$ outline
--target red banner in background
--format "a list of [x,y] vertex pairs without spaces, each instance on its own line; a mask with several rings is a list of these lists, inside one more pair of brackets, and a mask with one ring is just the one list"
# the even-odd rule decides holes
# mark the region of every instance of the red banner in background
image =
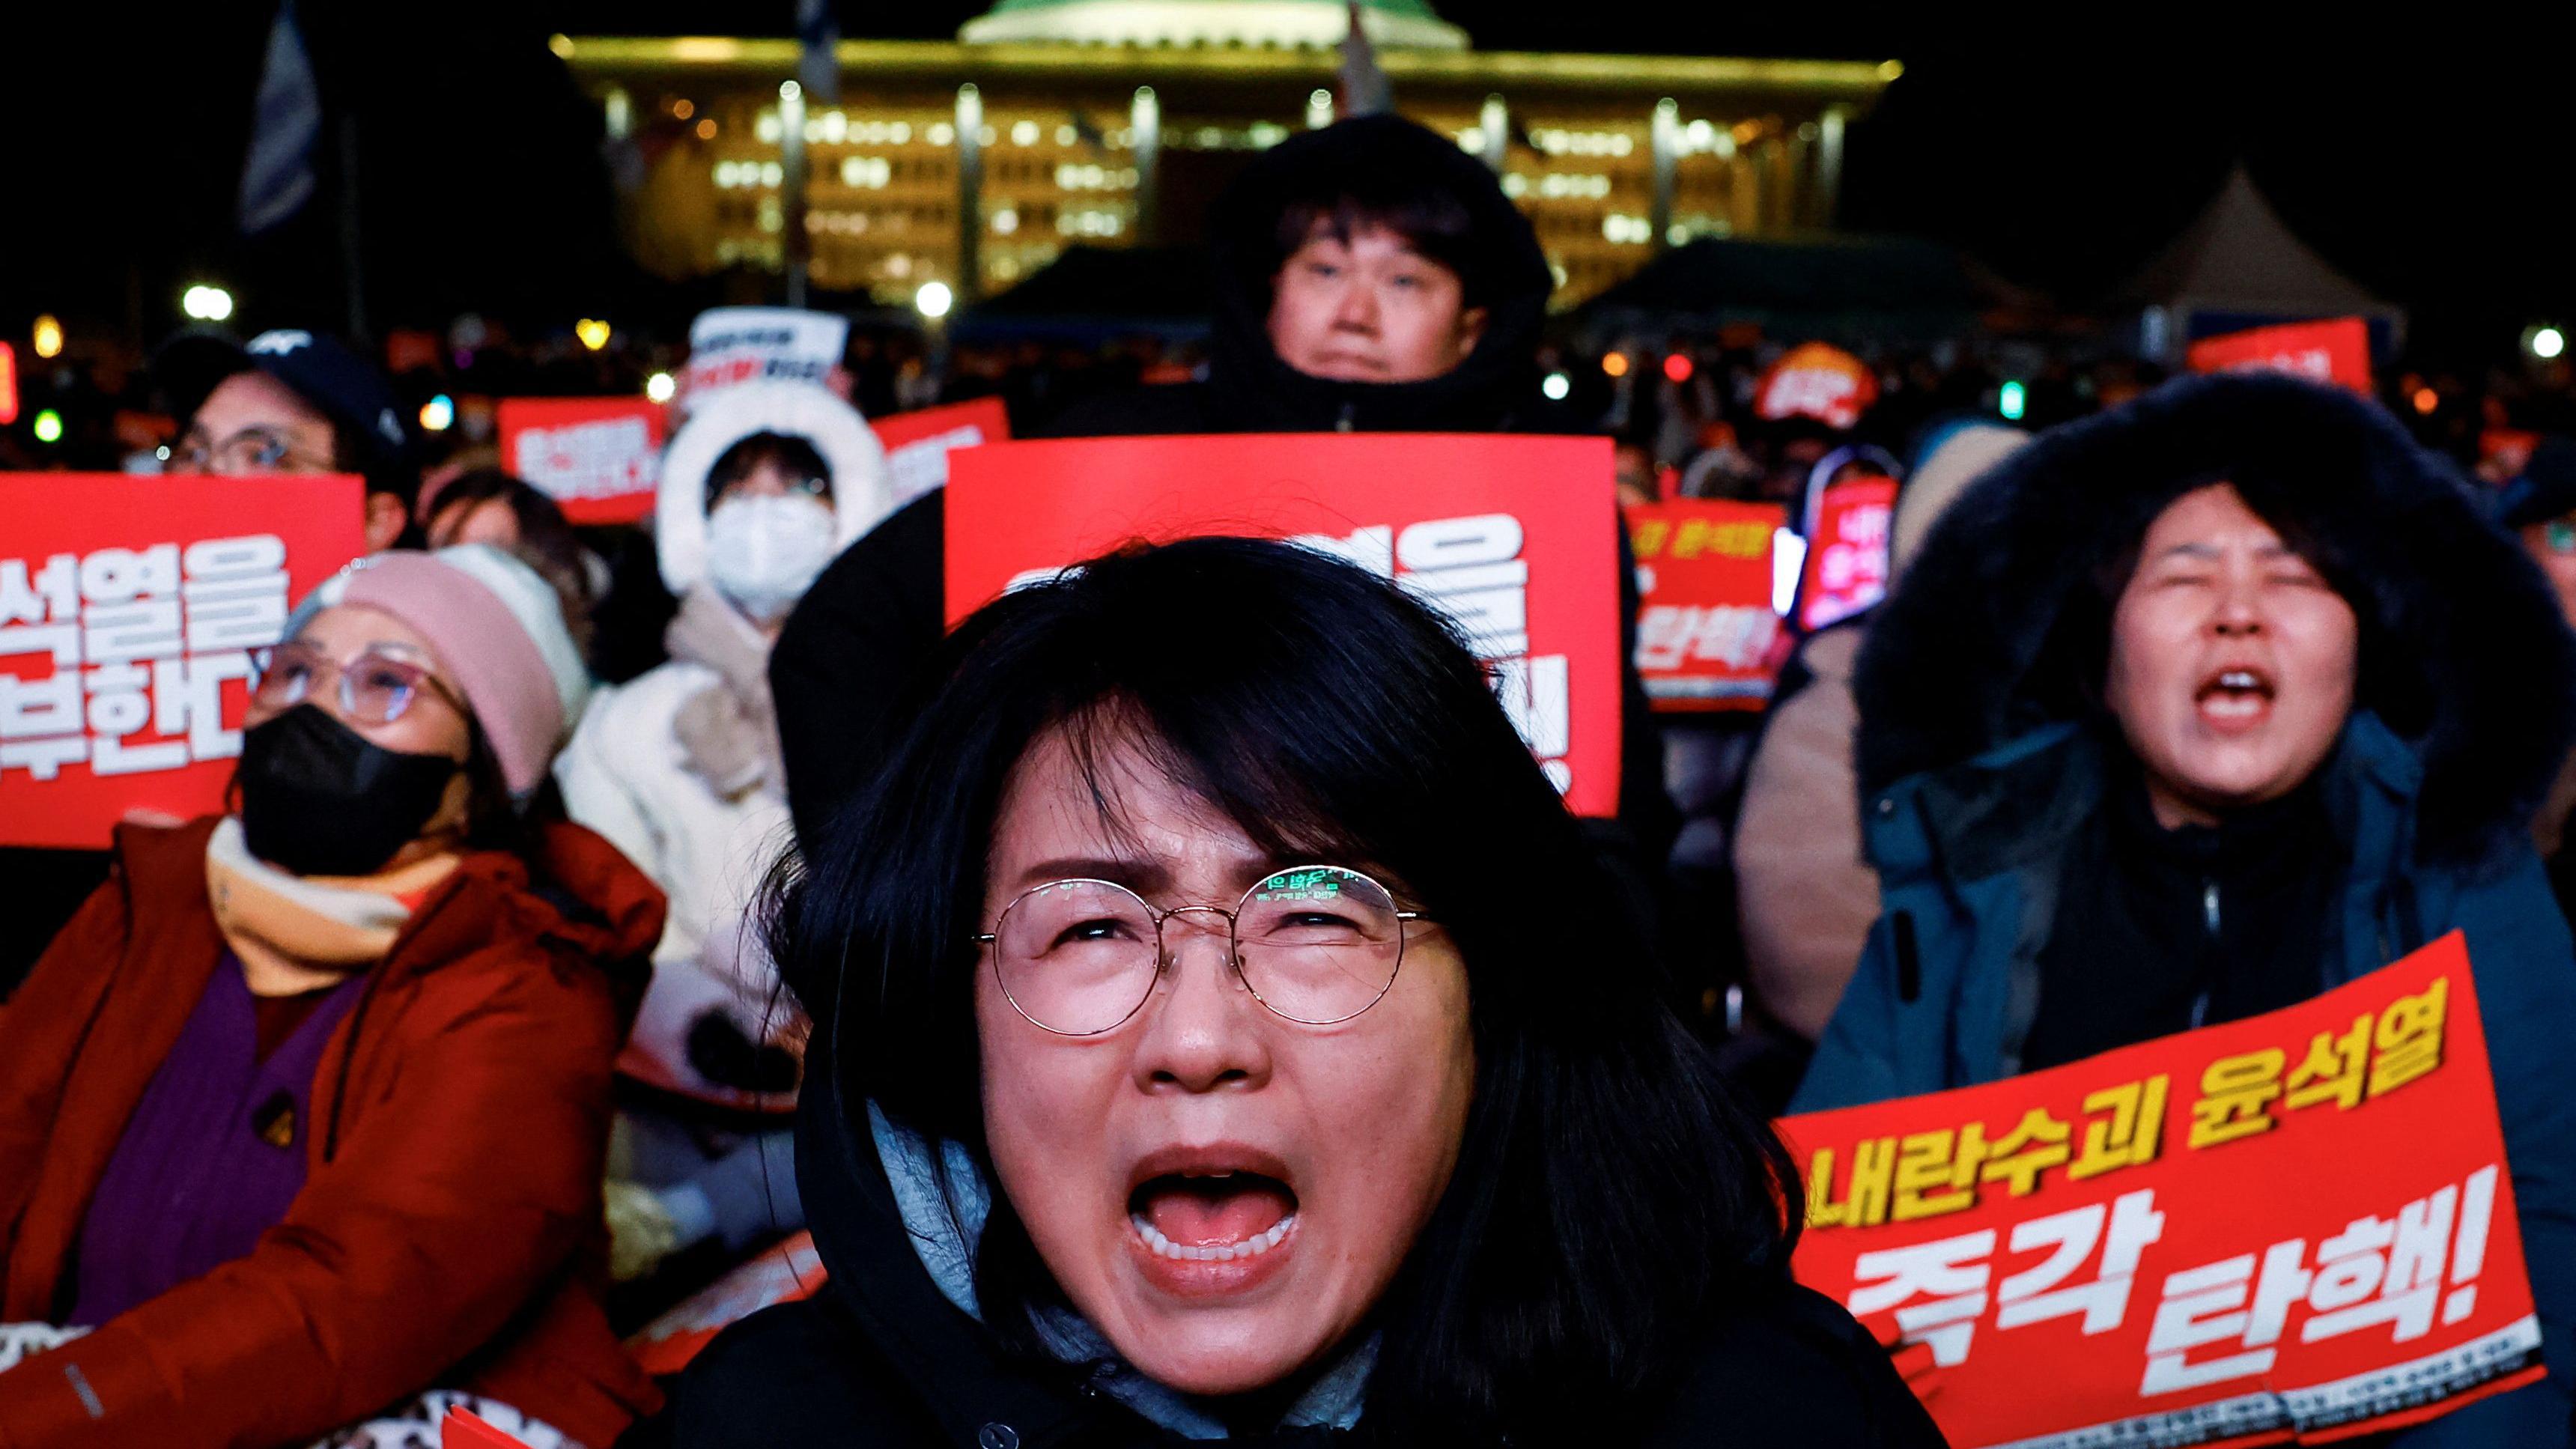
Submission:
[[1476,435],[1303,434],[1125,438],[991,444],[954,453],[947,503],[946,590],[951,623],[1006,591],[1132,540],[1227,534],[1294,539],[1386,575],[1447,614],[1493,667],[1498,696],[1534,753],[1578,814],[1615,814],[1620,756],[1617,557],[1610,443],[1605,439]]
[[1010,439],[1007,411],[1001,398],[989,397],[883,417],[871,424],[884,450],[897,507],[946,485],[949,475],[949,455],[956,449]]
[[1785,523],[1785,508],[1773,504],[1683,499],[1627,508],[1626,515],[1641,596],[1634,658],[1645,691],[1659,713],[1761,708],[1768,702],[1777,678],[1770,654],[1781,623],[1773,608],[1774,536]]
[[2360,317],[2270,326],[2192,342],[2187,351],[2188,367],[2197,374],[2239,369],[2278,370],[2315,381],[2338,384],[2370,397],[2373,393],[2367,325]]
[[1800,607],[1802,629],[1812,632],[1871,608],[1885,596],[1888,580],[1892,515],[1899,484],[1885,477],[1864,476],[1829,485],[1817,495],[1812,524],[1808,531]]
[[640,397],[601,398],[508,398],[498,402],[497,423],[504,469],[554,498],[574,524],[628,523],[649,517],[654,507],[666,421],[662,406]]
[[1757,385],[1754,404],[1757,415],[1770,421],[1804,416],[1838,430],[1849,430],[1878,398],[1878,384],[1874,372],[1857,358],[1828,344],[1809,342],[1791,349],[1767,370]]
[[2392,966],[2290,1009],[2168,1037],[2003,1082],[1783,1120],[1806,1183],[1808,1229],[1794,1261],[1799,1280],[1837,1299],[1882,1337],[1924,1345],[1932,1366],[1914,1384],[1956,1447],[2244,1445],[2335,1440],[2419,1421],[2541,1376],[2539,1337],[2468,955],[2457,932]]
[[239,752],[253,651],[276,643],[294,602],[364,550],[360,479],[346,476],[207,478],[48,473],[0,476],[0,844],[103,849],[116,822],[135,809],[189,818],[217,810]]

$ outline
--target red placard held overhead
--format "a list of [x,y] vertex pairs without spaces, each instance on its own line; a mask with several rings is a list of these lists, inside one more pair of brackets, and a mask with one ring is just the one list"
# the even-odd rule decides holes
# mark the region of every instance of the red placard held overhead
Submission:
[[1606,816],[1616,811],[1619,767],[1619,636],[1611,452],[1608,440],[1526,436],[1303,434],[1101,439],[992,444],[953,453],[947,503],[946,590],[951,623],[1003,592],[1130,541],[1224,534],[1296,539],[1385,574],[1449,614],[1494,668],[1497,693],[1534,753],[1578,813]]
[[1001,398],[990,397],[886,416],[870,422],[885,452],[897,507],[948,483],[950,455],[955,449],[1010,439],[1007,413]]
[[1890,533],[1898,483],[1886,477],[1863,476],[1828,485],[1816,495],[1808,534],[1800,608],[1800,626],[1810,633],[1870,608],[1885,596],[1890,562]]
[[1807,1228],[1793,1263],[1799,1280],[1836,1299],[1885,1340],[1921,1344],[1915,1388],[1954,1446],[2239,1445],[2324,1442],[2417,1422],[2541,1377],[2540,1338],[2468,955],[2457,932],[2398,963],[2292,1008],[2164,1038],[2002,1082],[1783,1120],[1805,1180]]
[[2200,373],[2245,369],[2284,371],[2314,381],[2338,384],[2370,397],[2373,393],[2367,325],[2362,318],[2346,318],[2264,327],[2200,340],[2189,345],[2187,359],[2190,370]]
[[104,848],[116,823],[133,809],[189,817],[217,810],[239,752],[253,651],[276,643],[293,602],[363,551],[362,482],[351,476],[202,478],[55,474],[0,475],[0,845]]
[[1786,509],[1776,504],[1680,499],[1626,509],[1640,592],[1635,659],[1645,691],[1659,713],[1762,708],[1777,682],[1770,655],[1781,622],[1773,607],[1774,536],[1784,524]]
[[498,429],[504,468],[555,499],[571,523],[582,524],[634,522],[650,516],[654,507],[665,424],[663,407],[645,398],[507,398],[498,403]]

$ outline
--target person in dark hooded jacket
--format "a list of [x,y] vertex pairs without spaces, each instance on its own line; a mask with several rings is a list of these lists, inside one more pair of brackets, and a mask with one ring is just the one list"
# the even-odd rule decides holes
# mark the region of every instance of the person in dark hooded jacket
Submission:
[[[1290,139],[1265,154],[1227,191],[1212,221],[1210,248],[1219,297],[1207,381],[1151,387],[1078,405],[1050,430],[1060,436],[1342,431],[1567,431],[1540,395],[1535,353],[1553,277],[1533,230],[1481,163],[1441,135],[1391,115],[1360,117]],[[936,490],[907,505],[846,551],[821,575],[788,622],[769,665],[798,840],[816,840],[824,820],[873,776],[905,722],[892,716],[895,700],[932,653],[943,630],[944,494]],[[1602,847],[1628,861],[1632,893],[1658,868],[1679,821],[1661,786],[1660,748],[1634,665],[1623,665],[1623,754],[1617,832]],[[1369,272],[1378,285],[1336,307],[1316,268]],[[1407,330],[1404,299],[1419,290],[1451,299],[1448,311]],[[1623,662],[1632,653],[1633,569],[1622,567]]]
[[2576,1037],[2576,953],[2525,832],[2576,722],[2576,649],[2544,581],[2450,472],[2369,401],[2284,377],[2232,375],[2176,382],[2109,414],[2048,432],[1980,479],[1944,517],[1872,626],[1854,677],[1865,848],[1879,875],[1884,908],[1792,1107],[1813,1111],[1987,1082],[2166,1034],[2288,1006],[2366,974],[2455,929],[2466,932],[2549,1370],[2543,1383],[2476,1403],[2398,1436],[2402,1445],[2567,1445],[2576,1327],[2576,1095],[2565,1089],[2564,1043]]

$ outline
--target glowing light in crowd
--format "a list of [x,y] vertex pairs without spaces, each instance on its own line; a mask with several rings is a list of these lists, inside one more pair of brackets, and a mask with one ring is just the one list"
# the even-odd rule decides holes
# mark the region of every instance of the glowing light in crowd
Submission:
[[53,315],[45,314],[35,319],[33,330],[33,350],[39,358],[51,359],[59,355],[64,346],[64,333],[60,322]]
[[58,411],[49,408],[38,412],[33,418],[32,427],[34,436],[39,442],[50,444],[58,442],[64,434],[63,419]]
[[953,306],[954,298],[951,288],[943,282],[931,281],[923,284],[916,293],[915,307],[923,317],[935,320],[946,316]]
[[611,339],[612,331],[611,325],[604,320],[584,318],[578,321],[574,330],[585,348],[592,351],[599,351],[606,347]]
[[1605,374],[1615,379],[1626,376],[1630,368],[1630,361],[1624,353],[1613,351],[1603,357],[1601,365]]
[[2531,333],[2528,345],[2530,350],[2535,357],[2545,360],[2555,359],[2564,352],[2566,343],[2564,334],[2557,327],[2541,326]]
[[1787,619],[1793,611],[1808,547],[1806,538],[1790,529],[1783,527],[1774,531],[1772,556],[1773,562],[1772,603],[1775,614]]
[[1563,402],[1571,395],[1571,379],[1563,370],[1552,370],[1542,379],[1541,390],[1544,396],[1551,401]]
[[187,288],[182,296],[182,311],[190,318],[204,321],[219,322],[229,319],[234,311],[234,300],[231,294],[222,287],[198,283]]
[[676,381],[670,372],[655,372],[648,377],[645,389],[648,398],[657,403],[668,403],[676,395]]
[[5,343],[0,343],[0,427],[15,422],[20,405],[14,349]]
[[2431,387],[2419,387],[2413,394],[2411,400],[2413,406],[2419,414],[2431,414],[2439,404],[2438,394]]
[[454,421],[455,407],[452,398],[440,393],[424,403],[419,411],[419,424],[425,430],[431,432],[442,432],[448,429]]
[[1687,382],[1694,374],[1694,364],[1687,354],[1677,352],[1666,356],[1662,370],[1667,379],[1677,384]]
[[2025,384],[2018,380],[2007,380],[2001,386],[1998,393],[1998,411],[2003,418],[2013,421],[2022,421],[2026,410],[2027,396]]

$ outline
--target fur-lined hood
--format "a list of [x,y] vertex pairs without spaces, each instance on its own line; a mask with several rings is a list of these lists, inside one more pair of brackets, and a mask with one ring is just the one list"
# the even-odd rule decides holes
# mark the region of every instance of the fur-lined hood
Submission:
[[2542,576],[2514,542],[2489,524],[2467,484],[2371,401],[2283,376],[2239,373],[2176,381],[2114,411],[2049,431],[1976,481],[1944,516],[1872,624],[1854,679],[1861,719],[1856,753],[1864,798],[1905,777],[1962,763],[2042,726],[2093,711],[2108,617],[2096,583],[2172,500],[2209,482],[2232,481],[2253,509],[2307,551],[2360,614],[2363,657],[2359,699],[2410,744],[2423,767],[2418,840],[2427,857],[2470,857],[2519,832],[2564,762],[2576,724],[2576,645]]

